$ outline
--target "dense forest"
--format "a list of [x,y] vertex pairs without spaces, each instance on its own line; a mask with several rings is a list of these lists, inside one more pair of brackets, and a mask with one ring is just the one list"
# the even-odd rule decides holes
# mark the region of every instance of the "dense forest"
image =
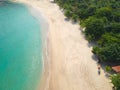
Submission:
[[[96,46],[94,46],[92,51],[102,62],[111,63],[116,63],[120,62],[120,0],[55,0],[55,2],[64,10],[64,14],[68,17],[67,18],[71,19],[71,20],[76,22],[76,21],[80,22],[80,25],[84,28],[85,28],[84,32],[86,37],[89,42],[95,42],[96,44]],[[120,78],[118,79],[117,77],[117,79],[119,82],[118,86],[117,87],[118,89],[116,90],[120,90]],[[118,76],[120,77],[119,75]]]

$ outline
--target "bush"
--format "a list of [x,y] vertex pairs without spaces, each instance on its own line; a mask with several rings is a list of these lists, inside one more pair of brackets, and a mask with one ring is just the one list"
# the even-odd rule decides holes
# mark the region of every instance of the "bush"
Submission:
[[72,19],[75,23],[78,19],[78,16],[75,14],[72,15]]
[[112,83],[116,89],[116,90],[120,90],[120,74],[114,74],[116,75],[112,75],[111,78]]
[[106,66],[105,68],[107,72],[110,72],[112,70],[110,66]]
[[65,14],[66,17],[71,18],[72,16],[72,12],[69,10],[65,10],[64,14]]
[[100,50],[101,49],[97,46],[94,46],[92,52],[97,55],[99,54]]

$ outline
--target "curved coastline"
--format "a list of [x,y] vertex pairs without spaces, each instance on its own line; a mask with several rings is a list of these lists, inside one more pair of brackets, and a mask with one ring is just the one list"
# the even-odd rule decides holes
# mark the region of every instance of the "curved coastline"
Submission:
[[[46,59],[47,61],[47,51],[48,53],[47,48],[47,41],[48,39],[47,38],[49,33],[48,26],[49,28],[48,24],[44,18],[44,17],[38,10],[33,7],[29,5],[25,4],[25,7],[26,5],[25,10],[26,10],[26,6],[28,8],[30,12],[29,13],[30,16],[33,17],[31,16],[32,14],[34,18],[35,17],[37,19],[39,20],[37,21],[43,21],[41,22],[40,22],[40,26],[43,26],[41,27],[42,33],[42,37],[41,35],[42,39],[42,45],[43,43],[42,47],[43,45],[42,52],[43,52],[42,55],[42,63],[43,61],[42,71],[38,68],[41,72],[40,78],[39,76],[36,76],[41,79],[42,79],[41,76],[43,77],[46,70],[45,69],[45,63],[48,62],[44,60]],[[32,24],[31,27],[28,27],[33,29],[31,30],[35,31],[33,30],[37,28],[37,26],[33,28],[32,28]],[[36,34],[33,35],[37,35],[38,34],[38,37],[40,34],[38,33]],[[39,30],[39,24],[36,25],[38,25],[38,32]],[[15,3],[16,5],[16,2],[9,2],[11,3]],[[35,88],[33,86],[33,85],[33,83],[31,87]],[[34,75],[39,75],[40,74],[36,74]],[[19,4],[17,1],[18,5],[19,5]],[[24,6],[23,3],[22,6]],[[33,18],[31,19],[35,20]],[[31,35],[33,36],[32,33]],[[32,79],[28,79],[31,80],[32,80]],[[29,30],[31,29],[29,29],[27,29]],[[38,38],[39,41],[39,37]],[[35,40],[37,40],[36,38]],[[39,66],[41,66],[40,64]],[[32,78],[34,79],[36,78]],[[21,15],[21,12],[20,13]],[[36,84],[35,85],[36,87]]]
[[[80,28],[78,24],[74,24],[65,20],[66,17],[63,14],[63,13],[56,4],[50,3],[50,2],[46,0],[36,1],[30,0],[32,1],[26,0],[17,0],[29,6],[30,7],[34,7],[35,11],[38,10],[39,13],[41,10],[41,14],[39,14],[45,16],[49,25],[49,30],[50,36],[48,33],[48,39],[46,40],[47,52],[45,55],[48,60],[45,59],[44,62],[44,68],[40,84],[41,87],[37,88],[40,90],[85,90],[102,90],[100,89],[107,90],[112,90],[111,86],[108,79],[106,79],[105,74],[103,70],[101,70],[101,75],[100,77],[97,73],[97,66],[92,57],[91,48],[93,48],[88,46],[88,42],[85,40],[84,35],[80,32]],[[46,1],[45,2],[45,3],[42,2]],[[48,74],[49,72],[49,76]]]
[[42,67],[42,73],[40,79],[40,84],[38,86],[38,90],[47,90],[49,87],[50,71],[50,66],[49,59],[50,61],[49,54],[49,25],[47,20],[44,15],[40,12],[41,11],[31,5],[26,4],[28,7],[30,11],[35,18],[39,20],[41,28],[42,38],[42,47],[43,51],[42,49],[43,54],[42,57],[43,67],[42,65],[43,69]]
[[42,37],[42,53],[43,51],[42,56],[42,61],[43,65],[42,63],[43,67],[42,65],[42,70],[40,78],[40,81],[37,88],[39,88],[36,90],[47,90],[49,87],[50,71],[50,65],[49,61],[50,63],[49,59],[50,61],[49,55],[49,51],[50,53],[49,48],[49,25],[47,20],[43,14],[43,13],[40,12],[40,10],[37,10],[39,9],[25,2],[18,1],[14,1],[14,2],[21,3],[27,6],[27,7],[33,16],[34,18],[38,19],[39,22],[41,27],[41,31],[42,35],[41,33]]

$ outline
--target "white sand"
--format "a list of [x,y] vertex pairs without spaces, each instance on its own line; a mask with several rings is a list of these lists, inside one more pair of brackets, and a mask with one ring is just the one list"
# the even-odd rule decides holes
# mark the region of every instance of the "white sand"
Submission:
[[[41,85],[43,85],[41,90],[112,90],[112,88],[110,82],[105,76],[105,74],[103,70],[101,70],[101,75],[98,75],[97,65],[95,61],[92,57],[92,55],[93,55],[91,51],[92,47],[89,46],[88,42],[84,39],[84,35],[81,32],[80,28],[78,24],[73,24],[69,21],[66,21],[62,11],[60,11],[58,6],[55,4],[48,1],[42,0],[37,1],[33,0],[19,0],[19,1],[27,4],[35,8],[40,10],[40,12],[44,15],[46,19],[49,24],[49,30],[50,28],[49,37],[49,48],[50,54],[49,52],[50,63],[49,61],[50,67],[47,67],[48,70],[50,70],[50,77],[49,79],[47,77],[48,77],[48,73],[49,72],[45,73],[43,81],[45,83]],[[46,83],[46,78],[50,81],[48,82],[48,86]],[[43,89],[43,88],[47,85],[47,87],[48,88]]]

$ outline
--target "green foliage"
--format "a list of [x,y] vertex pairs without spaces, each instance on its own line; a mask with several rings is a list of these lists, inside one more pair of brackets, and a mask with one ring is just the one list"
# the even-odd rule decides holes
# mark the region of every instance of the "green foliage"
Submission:
[[120,33],[120,23],[113,22],[112,24],[111,22],[110,30],[114,33]]
[[92,50],[93,53],[97,55],[99,54],[100,50],[98,46],[94,46]]
[[111,80],[113,84],[116,89],[116,90],[120,90],[120,74],[116,74],[111,76]]
[[101,46],[105,46],[106,44],[109,45],[114,43],[118,43],[120,46],[120,34],[106,33],[105,33],[98,42],[99,45]]
[[65,17],[66,15],[69,19],[72,15],[72,12],[69,10],[67,10],[63,13],[65,13]]
[[113,21],[118,22],[120,22],[120,12],[119,11],[115,11],[114,13],[113,11]]
[[109,20],[111,20],[112,16],[112,9],[109,7],[103,7],[99,9],[97,9],[96,14],[98,17],[105,17]]
[[93,49],[93,52],[97,54],[101,60],[108,62],[120,62],[120,44],[112,43],[114,44],[108,44],[107,46],[107,44],[103,47],[97,47]]
[[90,40],[98,40],[102,35],[105,31],[105,27],[104,29],[105,24],[105,20],[102,18],[98,19],[100,18],[92,17],[88,17],[90,18],[86,19],[85,24],[85,28],[86,26],[85,32],[86,36],[90,36],[87,38]]
[[93,41],[97,42],[98,46],[94,47],[93,48],[92,52],[96,54],[101,60],[109,62],[113,62],[120,61],[120,0],[55,0],[55,2],[57,2],[61,8],[63,8],[65,12],[64,12],[66,16],[74,21],[80,20],[80,25],[85,28],[85,30],[84,32],[86,36],[89,41]]
[[[63,8],[65,12],[64,13],[66,16],[74,21],[80,20],[80,25],[85,28],[85,30],[84,32],[86,36],[89,41],[93,41],[97,42],[97,46],[93,47],[93,48],[92,52],[97,55],[99,59],[108,62],[120,62],[120,0],[55,0],[55,2],[57,2],[61,8]],[[113,75],[111,78],[112,82],[116,88],[116,90],[120,90],[120,76],[118,73],[117,75]],[[106,71],[110,71],[111,69],[108,65],[106,68]]]
[[75,14],[72,15],[72,20],[76,22],[78,20],[78,16]]
[[105,68],[107,72],[109,72],[113,69],[109,66],[106,66]]

